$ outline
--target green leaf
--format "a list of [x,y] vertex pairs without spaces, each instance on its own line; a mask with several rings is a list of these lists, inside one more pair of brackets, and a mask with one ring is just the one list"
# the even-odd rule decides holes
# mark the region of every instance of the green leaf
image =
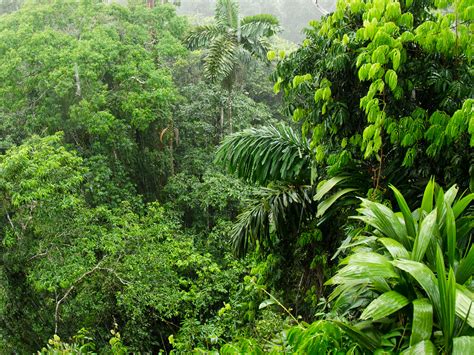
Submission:
[[316,218],[319,218],[324,215],[324,214],[339,198],[348,193],[354,191],[358,190],[354,188],[346,188],[335,193],[325,200],[318,204]]
[[362,314],[360,319],[371,319],[375,321],[388,316],[404,307],[409,304],[409,300],[404,296],[395,291],[390,291],[383,294],[369,304]]
[[429,213],[431,212],[433,208],[433,204],[434,188],[435,184],[433,179],[430,179],[430,180],[426,187],[424,192],[421,206],[421,210],[427,212],[425,213]]
[[[456,244],[456,227],[454,215],[452,208],[447,204],[445,205],[446,211],[446,235],[447,251],[449,263],[450,267],[454,267],[455,258]],[[464,282],[460,282],[461,284]]]
[[414,237],[416,236],[416,231],[415,222],[413,216],[409,207],[401,192],[392,185],[388,185],[392,190],[393,191],[399,207],[403,215],[405,222],[406,229],[409,236]]
[[433,308],[431,304],[428,299],[418,299],[413,302],[413,312],[412,333],[410,339],[410,347],[422,341],[430,339],[432,334],[433,318]]
[[386,206],[366,199],[362,199],[361,208],[357,211],[362,215],[353,217],[351,218],[359,219],[379,230],[381,232],[386,236],[395,240],[401,243],[409,250],[411,249],[411,243],[407,235],[406,227],[402,225],[395,213]]
[[474,245],[471,245],[471,246],[467,255],[464,259],[461,260],[456,271],[456,279],[459,284],[464,284],[468,279],[474,275]]
[[472,193],[462,198],[455,203],[453,207],[453,211],[454,215],[455,218],[459,217],[462,213],[467,207],[474,199],[474,193]]
[[474,336],[464,336],[460,337],[457,337],[453,339],[453,354],[474,354]]
[[379,238],[378,240],[382,243],[389,252],[391,255],[393,259],[408,259],[410,258],[410,254],[404,246],[397,241],[393,239],[389,238]]
[[358,343],[362,347],[372,352],[374,352],[379,346],[380,342],[353,326],[339,321],[334,321],[334,323],[340,327],[352,340]]
[[317,192],[313,199],[317,201],[321,200],[322,197],[341,182],[348,179],[348,177],[346,176],[337,176],[328,180],[321,184],[317,186]]
[[438,308],[440,304],[440,296],[436,278],[431,270],[425,265],[419,262],[408,260],[398,260],[391,262],[394,266],[408,273],[417,281],[427,294],[433,305]]
[[456,288],[456,314],[461,320],[466,321],[469,326],[474,328],[474,297],[471,291],[457,283]]
[[437,225],[436,223],[437,211],[433,209],[429,214],[422,222],[420,227],[419,232],[415,239],[412,254],[412,259],[415,261],[421,261],[423,258],[430,243],[437,232]]
[[406,355],[436,355],[437,351],[435,346],[430,340],[427,340],[420,342],[413,346],[411,346],[406,350],[401,353],[401,354]]
[[275,300],[273,299],[268,299],[260,303],[259,308],[260,309],[262,309],[268,307],[270,305],[271,305],[275,304]]

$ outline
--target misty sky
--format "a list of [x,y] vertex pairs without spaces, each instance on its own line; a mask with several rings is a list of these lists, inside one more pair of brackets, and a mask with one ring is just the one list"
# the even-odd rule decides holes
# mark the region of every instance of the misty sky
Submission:
[[[299,43],[303,38],[302,29],[307,26],[308,21],[321,18],[321,13],[314,4],[314,0],[239,0],[241,13],[243,16],[261,13],[269,13],[278,17],[284,29],[282,37]],[[215,4],[215,0],[181,0],[181,5],[178,9],[178,13],[185,15],[192,15],[200,17],[209,17],[213,15]],[[336,0],[319,0],[319,4],[324,8],[328,10],[332,9]]]

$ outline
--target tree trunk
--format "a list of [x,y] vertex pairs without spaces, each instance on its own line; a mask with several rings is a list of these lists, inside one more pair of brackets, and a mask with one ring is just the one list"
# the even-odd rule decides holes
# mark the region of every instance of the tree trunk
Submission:
[[221,105],[220,112],[220,136],[221,140],[223,139],[224,135],[224,105]]
[[233,133],[233,129],[232,112],[232,107],[233,103],[232,98],[232,90],[229,90],[228,93],[228,117],[230,133]]

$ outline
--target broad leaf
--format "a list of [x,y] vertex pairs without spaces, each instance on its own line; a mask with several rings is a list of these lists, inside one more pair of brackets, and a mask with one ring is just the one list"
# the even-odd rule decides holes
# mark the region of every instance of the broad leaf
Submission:
[[348,193],[357,190],[354,188],[348,188],[339,191],[335,193],[330,197],[322,202],[318,204],[316,217],[318,218],[322,216],[339,198]]
[[383,294],[369,304],[362,314],[360,319],[368,319],[377,320],[388,316],[409,304],[409,300],[404,296],[395,291],[391,291]]
[[464,336],[460,337],[457,337],[453,339],[453,354],[474,354],[474,336]]
[[322,184],[318,186],[316,195],[314,196],[314,200],[317,201],[321,200],[322,197],[341,182],[348,179],[348,177],[344,176],[337,176],[330,179]]
[[440,296],[436,278],[431,270],[425,265],[421,263],[415,261],[407,260],[397,260],[392,262],[394,266],[408,273],[417,281],[427,294],[432,303],[436,309],[439,309],[440,301]]
[[413,302],[413,311],[412,333],[410,339],[410,346],[416,345],[418,343],[425,340],[429,340],[432,334],[433,318],[433,308],[431,304],[428,299],[418,299]]
[[392,190],[393,191],[399,207],[403,215],[405,221],[405,225],[407,230],[408,235],[415,238],[416,232],[415,222],[411,211],[403,196],[398,189],[396,189],[393,185],[389,185],[389,186]]
[[380,241],[390,253],[393,259],[408,259],[410,258],[410,254],[404,246],[397,241],[393,239],[389,238],[379,238],[378,241]]
[[436,355],[437,351],[435,346],[430,340],[427,340],[420,342],[413,346],[411,346],[406,350],[401,353],[401,354],[406,355]]
[[468,325],[474,328],[474,297],[473,293],[466,288],[458,284],[456,286],[456,314],[462,321],[466,320]]
[[461,260],[456,271],[456,281],[460,284],[464,284],[469,278],[473,276],[474,272],[474,245],[471,245],[471,246],[467,255],[464,259]]
[[413,246],[412,257],[414,261],[421,261],[423,258],[429,245],[437,231],[436,216],[437,218],[437,211],[433,209],[428,215],[421,223],[418,234],[415,239],[414,245]]

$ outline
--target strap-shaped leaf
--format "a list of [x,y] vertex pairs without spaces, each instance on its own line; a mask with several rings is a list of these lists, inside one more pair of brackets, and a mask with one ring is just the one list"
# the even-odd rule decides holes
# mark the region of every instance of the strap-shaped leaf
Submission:
[[408,259],[410,258],[410,254],[404,246],[397,241],[391,238],[379,238],[378,240],[382,243],[389,252],[391,255],[393,259]]
[[394,266],[408,273],[417,281],[427,294],[435,308],[439,309],[438,308],[440,304],[440,296],[436,278],[431,270],[425,265],[419,262],[408,260],[397,260],[392,262]]
[[406,201],[403,196],[398,189],[396,189],[393,185],[389,185],[389,186],[392,190],[397,201],[399,207],[403,215],[405,221],[405,225],[409,236],[414,237],[416,236],[416,231],[415,222],[411,211]]
[[315,196],[314,195],[314,200],[317,201],[321,200],[323,196],[336,186],[341,182],[348,179],[348,177],[346,176],[336,176],[326,181],[317,187],[317,192]]
[[437,353],[435,345],[429,340],[425,340],[425,341],[420,342],[413,346],[411,346],[406,350],[401,353],[403,355],[436,355]]
[[362,215],[353,217],[353,218],[361,220],[382,232],[386,236],[396,240],[403,244],[407,249],[411,249],[411,243],[408,238],[406,228],[400,221],[396,214],[386,206],[366,199],[362,199],[361,208],[357,211]]
[[453,206],[453,212],[456,219],[467,207],[474,199],[474,193],[471,193],[457,201]]
[[456,286],[456,314],[462,321],[466,320],[468,325],[474,328],[474,295],[468,289],[458,284]]
[[462,259],[456,271],[456,281],[460,284],[464,284],[474,273],[474,245],[471,245],[470,249],[467,255],[464,259]]
[[437,218],[437,211],[433,209],[428,215],[421,223],[418,235],[416,236],[415,241],[413,246],[412,257],[413,261],[420,261],[422,260],[431,241],[433,237],[437,231],[436,216]]
[[368,319],[377,320],[388,316],[399,310],[409,304],[409,301],[406,297],[395,291],[390,291],[383,294],[369,304],[362,314],[360,318],[364,320]]
[[327,199],[322,202],[318,204],[316,217],[318,218],[324,215],[325,212],[340,198],[344,195],[348,193],[357,190],[354,188],[346,188],[335,193]]
[[449,206],[445,205],[446,211],[446,237],[447,251],[449,263],[450,267],[454,267],[455,256],[456,244],[456,227],[454,215],[452,208]]
[[451,340],[453,335],[455,318],[456,314],[455,309],[456,287],[454,272],[451,268],[449,271],[448,280],[446,280],[446,272],[443,254],[438,244],[436,255],[436,267],[440,297],[440,304],[438,308],[438,320],[442,330],[446,348],[450,348]]
[[474,336],[464,336],[460,337],[457,337],[453,339],[453,354],[474,354]]
[[410,339],[410,346],[416,345],[418,343],[425,340],[429,340],[431,338],[433,322],[433,308],[431,304],[428,299],[418,299],[413,302],[413,311],[412,333]]
[[433,204],[434,190],[435,184],[433,179],[430,179],[430,180],[427,185],[424,192],[421,206],[421,210],[427,212],[425,213],[430,213],[433,209]]

